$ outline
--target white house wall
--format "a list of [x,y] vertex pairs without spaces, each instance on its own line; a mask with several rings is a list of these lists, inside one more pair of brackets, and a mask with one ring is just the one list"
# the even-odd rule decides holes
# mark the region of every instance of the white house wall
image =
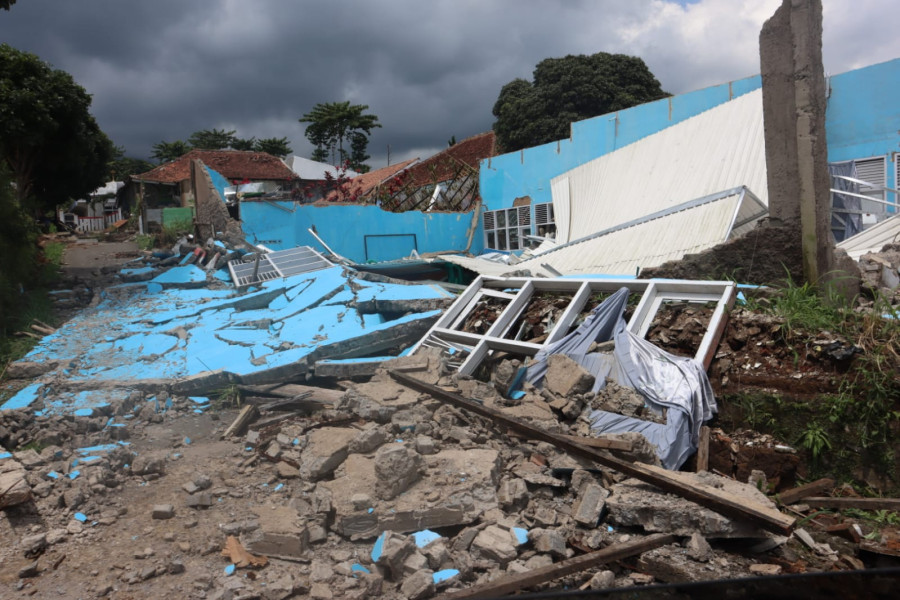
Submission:
[[560,175],[551,181],[555,214],[568,216],[565,223],[558,223],[558,241],[564,243],[694,199],[743,185],[752,190],[767,206],[767,188],[761,90],[746,94]]

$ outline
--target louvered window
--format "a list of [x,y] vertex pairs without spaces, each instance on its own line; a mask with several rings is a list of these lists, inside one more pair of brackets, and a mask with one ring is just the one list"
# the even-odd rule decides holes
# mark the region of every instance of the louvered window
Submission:
[[[884,157],[877,157],[855,161],[857,178],[872,185],[860,185],[860,193],[881,201],[887,201],[886,194],[884,188],[886,184],[886,162]],[[869,202],[861,199],[861,210],[868,213],[877,214],[882,214],[886,212],[886,206],[878,202]]]
[[552,202],[550,203],[535,204],[535,235],[543,237],[550,237],[555,238],[556,228]]
[[491,249],[508,251],[524,249],[525,236],[531,234],[530,206],[523,206],[514,208],[485,212],[483,219],[485,234],[485,247]]

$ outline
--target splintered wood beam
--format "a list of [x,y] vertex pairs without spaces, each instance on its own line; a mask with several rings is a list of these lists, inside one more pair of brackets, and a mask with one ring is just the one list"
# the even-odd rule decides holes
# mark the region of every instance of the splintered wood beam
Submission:
[[823,497],[805,497],[803,502],[813,508],[821,508],[844,509],[850,508],[874,511],[881,510],[900,512],[900,498],[859,498],[845,497],[841,498]]
[[793,504],[802,499],[825,492],[829,492],[834,488],[835,484],[834,480],[829,478],[824,478],[784,491],[777,496],[779,503],[785,506]]
[[710,430],[709,426],[701,426],[699,434],[699,440],[697,454],[697,458],[696,471],[699,472],[707,471],[709,467],[709,452]]
[[633,445],[631,441],[627,440],[611,439],[599,437],[564,435],[561,434],[560,437],[587,447],[604,449],[621,450],[629,452],[633,450]]
[[235,419],[222,435],[222,440],[233,435],[240,435],[243,431],[259,414],[257,407],[253,405],[245,405],[241,410]]
[[656,534],[645,538],[609,547],[543,567],[524,573],[512,575],[469,588],[439,596],[436,600],[457,600],[483,598],[493,598],[522,590],[607,563],[636,555],[675,542],[676,536],[669,534]]
[[760,505],[709,486],[702,486],[685,481],[676,474],[640,463],[631,463],[569,440],[559,435],[539,429],[525,422],[441,388],[395,371],[389,371],[390,375],[400,383],[453,405],[488,418],[496,425],[501,425],[519,433],[530,439],[547,442],[573,455],[582,457],[662,489],[732,518],[749,522],[769,531],[783,535],[789,534],[794,529],[795,519],[767,506]]

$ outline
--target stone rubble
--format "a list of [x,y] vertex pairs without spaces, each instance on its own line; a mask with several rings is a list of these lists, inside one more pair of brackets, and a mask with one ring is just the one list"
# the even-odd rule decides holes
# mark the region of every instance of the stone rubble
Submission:
[[[361,598],[425,598],[549,566],[572,557],[661,532],[677,535],[679,540],[624,562],[600,565],[538,587],[600,589],[793,572],[801,559],[827,568],[859,568],[858,547],[840,537],[816,538],[801,529],[794,538],[780,538],[559,450],[549,443],[526,441],[481,418],[399,384],[381,367],[370,376],[340,381],[340,400],[311,412],[263,412],[243,436],[219,440],[236,413],[235,407],[213,410],[177,393],[131,391],[87,417],[20,410],[0,411],[0,445],[15,451],[0,461],[1,534],[10,541],[0,552],[0,597],[21,589],[50,590],[85,548],[102,546],[106,559],[80,597],[175,597],[212,599]],[[646,413],[641,396],[612,382],[593,394],[593,378],[567,356],[551,357],[544,390],[526,384],[519,398],[504,397],[520,364],[514,360],[500,361],[487,381],[456,376],[438,352],[424,351],[388,364],[549,431],[576,436],[589,435],[587,414],[599,408],[645,419],[665,419]],[[712,485],[765,505],[766,474],[748,469],[747,484],[709,473],[678,475],[691,481]],[[654,448],[638,433],[610,437],[632,443],[632,451],[614,450],[616,457],[659,465]],[[220,555],[230,535],[249,556],[268,558],[266,564],[237,565]],[[39,367],[23,365],[20,372],[40,374]]]

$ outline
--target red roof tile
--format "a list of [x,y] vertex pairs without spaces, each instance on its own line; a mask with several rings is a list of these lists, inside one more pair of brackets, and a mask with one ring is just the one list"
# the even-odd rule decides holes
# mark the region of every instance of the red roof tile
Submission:
[[347,201],[346,196],[356,196],[361,202],[363,197],[370,193],[381,184],[389,180],[395,176],[405,168],[416,161],[418,159],[413,159],[399,163],[380,169],[356,176],[346,182],[344,187],[346,191],[343,195],[336,191],[331,192],[326,196],[325,201],[330,202],[336,202],[342,200],[341,196],[344,196],[343,200]]
[[495,139],[493,130],[463,140],[423,161],[409,169],[409,181],[416,187],[437,183],[454,179],[462,168],[469,167],[477,172],[481,160],[495,155]]
[[190,178],[190,162],[195,158],[199,159],[207,166],[228,179],[273,180],[292,180],[298,178],[280,159],[267,153],[230,150],[198,150],[194,149],[174,161],[161,165],[145,173],[132,177],[139,180],[166,183],[176,183]]

